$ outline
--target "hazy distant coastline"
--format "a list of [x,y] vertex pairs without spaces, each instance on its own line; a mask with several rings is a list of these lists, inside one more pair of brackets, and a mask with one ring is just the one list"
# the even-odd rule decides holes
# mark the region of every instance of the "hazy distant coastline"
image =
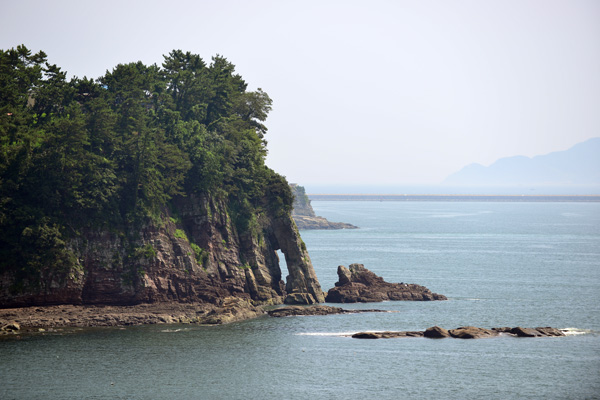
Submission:
[[477,164],[471,164],[447,177],[442,184],[452,186],[488,186],[555,187],[571,187],[576,189],[582,187],[600,185],[600,137],[596,137],[577,144],[568,149],[534,157],[516,156],[502,158],[487,167]]
[[600,195],[458,195],[436,194],[422,194],[418,195],[412,194],[393,195],[387,194],[307,194],[311,201],[462,201],[485,202],[600,202]]

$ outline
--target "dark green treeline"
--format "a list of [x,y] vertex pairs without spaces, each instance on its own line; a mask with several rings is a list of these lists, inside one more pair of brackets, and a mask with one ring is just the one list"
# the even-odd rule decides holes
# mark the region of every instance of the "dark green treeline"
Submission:
[[0,271],[11,271],[24,278],[39,275],[46,268],[68,271],[78,263],[67,243],[84,229],[106,229],[123,232],[151,220],[160,221],[175,195],[208,194],[225,200],[238,229],[250,228],[260,207],[271,207],[286,212],[291,210],[292,196],[285,179],[265,166],[266,147],[264,122],[273,102],[263,90],[249,92],[245,81],[234,70],[234,65],[221,56],[215,56],[209,65],[197,55],[176,50],[165,56],[162,66],[138,63],[120,64],[99,79],[75,78],[68,80],[59,67],[47,63],[47,55],[41,52],[34,54],[24,46],[0,51]]

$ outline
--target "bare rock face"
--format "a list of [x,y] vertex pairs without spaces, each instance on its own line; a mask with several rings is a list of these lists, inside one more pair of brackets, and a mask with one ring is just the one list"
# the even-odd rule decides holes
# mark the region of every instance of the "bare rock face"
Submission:
[[559,330],[555,328],[549,327],[526,328],[518,327],[513,328],[508,332],[519,337],[533,337],[554,336],[564,336],[564,333]]
[[324,294],[320,286],[305,245],[292,218],[286,215],[273,219],[271,226],[274,245],[283,252],[288,268],[289,275],[286,279],[286,284],[285,288],[287,295],[284,301],[287,304],[311,304],[324,302]]
[[475,327],[471,326],[467,326],[465,327],[461,327],[454,329],[448,331],[451,337],[463,339],[470,339],[491,337],[496,336],[499,334],[497,331],[488,329]]
[[[256,304],[311,304],[323,302],[324,296],[305,247],[290,214],[258,215],[256,227],[252,232],[239,232],[230,218],[224,201],[205,196],[195,197],[191,196],[175,201],[176,215],[160,223],[151,223],[132,232],[112,232],[105,230],[87,230],[68,244],[78,260],[77,268],[62,274],[41,276],[41,284],[16,291],[15,277],[0,271],[0,308],[39,305],[78,304],[118,305],[177,302],[190,303],[208,303],[221,308],[225,298],[236,298]],[[279,249],[284,253],[290,275],[283,281],[277,253]]]
[[414,284],[396,283],[387,283],[383,279],[367,269],[361,264],[351,264],[348,269],[343,266],[338,266],[338,275],[339,279],[334,288],[330,289],[327,293],[326,302],[339,303],[370,302],[376,302],[390,300],[425,301],[438,300],[448,300],[445,296],[431,292],[427,287]]
[[445,338],[450,336],[449,332],[445,329],[438,326],[434,326],[434,327],[427,328],[424,333],[424,337],[431,338]]

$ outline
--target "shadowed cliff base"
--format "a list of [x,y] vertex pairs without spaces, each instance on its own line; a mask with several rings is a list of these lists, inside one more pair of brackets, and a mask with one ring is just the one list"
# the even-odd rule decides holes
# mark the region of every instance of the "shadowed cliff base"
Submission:
[[[106,230],[86,230],[69,244],[80,263],[79,268],[73,272],[64,274],[53,272],[41,277],[39,285],[24,285],[17,291],[15,275],[5,271],[0,274],[0,304],[1,308],[68,304],[77,305],[98,305],[131,306],[146,303],[190,303],[205,303],[217,307],[229,296],[258,305],[269,304],[312,304],[324,302],[324,296],[316,276],[308,254],[290,214],[283,212],[270,212],[259,214],[254,230],[240,230],[229,216],[226,203],[210,196],[189,196],[175,201],[176,217],[170,216],[159,224],[151,223],[130,235],[110,232]],[[289,273],[285,283],[283,279],[276,250],[281,250],[285,256]]]

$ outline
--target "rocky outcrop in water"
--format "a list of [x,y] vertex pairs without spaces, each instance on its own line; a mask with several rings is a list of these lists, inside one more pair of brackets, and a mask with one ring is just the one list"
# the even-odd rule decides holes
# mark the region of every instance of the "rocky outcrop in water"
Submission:
[[331,222],[324,218],[316,215],[312,207],[309,199],[305,192],[305,188],[296,184],[290,184],[294,197],[292,216],[298,228],[302,230],[316,230],[321,229],[326,230],[349,229],[356,229],[357,227],[348,223],[336,222]]
[[524,337],[543,337],[566,336],[561,330],[550,327],[526,328],[517,327],[513,328],[495,328],[489,329],[469,326],[448,330],[436,326],[425,329],[425,331],[401,331],[395,332],[391,331],[377,332],[360,332],[352,335],[353,338],[364,339],[398,338],[403,337],[423,337],[436,339],[441,338],[476,339],[501,336]]
[[273,317],[303,316],[331,315],[334,314],[351,314],[371,312],[391,312],[389,311],[373,309],[357,310],[350,310],[336,307],[321,305],[315,305],[311,306],[292,306],[282,307],[268,311],[268,314]]
[[[283,212],[257,215],[255,229],[239,232],[229,216],[225,202],[208,196],[199,197],[189,196],[175,201],[176,215],[165,221],[146,225],[133,232],[118,232],[100,229],[84,231],[68,244],[78,259],[78,268],[65,276],[55,271],[41,276],[42,284],[35,286],[37,290],[15,290],[15,276],[6,272],[0,273],[0,308],[58,304],[131,305],[146,303],[205,303],[220,307],[226,298],[238,298],[254,304],[311,304],[323,302],[324,297],[308,254],[290,214]],[[286,259],[289,275],[284,284],[276,250],[281,250]]]
[[333,303],[376,302],[391,300],[425,301],[438,300],[447,300],[446,296],[431,292],[428,288],[416,284],[396,283],[387,283],[383,279],[367,269],[361,264],[351,264],[348,269],[343,266],[339,266],[337,271],[339,279],[334,288],[330,289],[327,293],[325,301]]

